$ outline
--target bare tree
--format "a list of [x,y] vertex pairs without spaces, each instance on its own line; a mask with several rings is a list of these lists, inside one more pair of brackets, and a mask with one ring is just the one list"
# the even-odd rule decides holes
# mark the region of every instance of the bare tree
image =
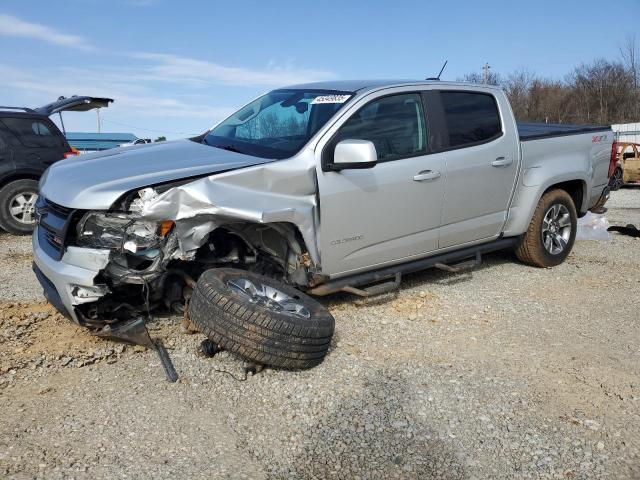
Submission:
[[464,75],[459,81],[470,83],[474,83],[479,84],[486,83],[490,85],[500,85],[501,81],[500,75],[496,72],[488,71],[486,78],[487,81],[485,82],[485,73],[474,72]]
[[633,83],[633,93],[632,106],[631,106],[635,119],[640,121],[640,69],[638,65],[639,53],[635,35],[631,35],[626,37],[623,43],[620,47],[620,53],[624,64],[632,77]]
[[529,119],[530,115],[530,92],[532,84],[536,77],[534,73],[526,69],[521,69],[508,76],[502,85],[510,101],[513,110],[516,117],[522,119]]
[[633,80],[631,75],[622,63],[599,59],[589,64],[583,64],[576,68],[568,78],[568,87],[573,90],[575,105],[575,116],[588,123],[598,123],[602,124],[621,123],[632,115],[630,111],[634,102]]

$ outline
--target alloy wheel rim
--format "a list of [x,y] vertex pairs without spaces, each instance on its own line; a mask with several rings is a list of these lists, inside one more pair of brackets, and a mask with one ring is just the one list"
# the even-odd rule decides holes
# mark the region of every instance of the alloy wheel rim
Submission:
[[272,311],[286,314],[306,319],[311,317],[309,310],[303,305],[297,302],[296,299],[273,287],[262,283],[255,283],[245,278],[234,278],[226,282],[230,288],[250,302],[256,304],[260,305]]
[[38,198],[38,194],[34,192],[23,192],[17,194],[10,199],[9,206],[9,214],[19,223],[30,225],[35,223],[35,205]]
[[612,184],[614,189],[619,189],[623,184],[623,178],[622,171],[618,169],[617,168],[614,172],[613,176],[613,180]]
[[568,208],[562,204],[553,204],[547,211],[543,219],[542,226],[542,242],[546,251],[553,255],[557,255],[563,252],[567,247],[571,234],[571,218]]

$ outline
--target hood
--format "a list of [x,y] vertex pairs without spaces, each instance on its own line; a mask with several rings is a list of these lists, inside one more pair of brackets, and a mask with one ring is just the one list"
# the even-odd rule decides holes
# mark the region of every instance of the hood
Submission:
[[160,183],[236,169],[270,162],[274,160],[254,157],[224,150],[185,139],[181,140],[120,148],[80,156],[57,162],[48,169],[41,181],[40,193],[53,202],[68,208],[104,210],[109,208],[116,200],[129,191]]

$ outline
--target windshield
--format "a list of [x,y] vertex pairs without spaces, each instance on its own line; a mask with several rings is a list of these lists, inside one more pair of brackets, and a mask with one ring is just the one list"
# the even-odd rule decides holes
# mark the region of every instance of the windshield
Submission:
[[325,90],[282,89],[273,91],[257,99],[234,114],[213,129],[204,137],[203,142],[211,146],[262,158],[283,159],[295,155],[322,126],[353,96],[352,92]]

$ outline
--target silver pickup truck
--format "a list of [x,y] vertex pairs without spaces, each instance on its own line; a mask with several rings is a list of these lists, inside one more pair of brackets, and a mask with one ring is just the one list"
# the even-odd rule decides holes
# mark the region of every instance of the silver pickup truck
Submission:
[[[37,212],[38,225],[33,235],[34,269],[50,301],[65,315],[83,325],[98,325],[161,305],[179,306],[188,287],[207,269],[229,267],[280,279],[281,283],[316,296],[341,291],[367,296],[397,287],[403,273],[434,267],[453,270],[477,261],[484,252],[512,248],[523,263],[546,268],[564,262],[574,243],[577,217],[606,202],[608,177],[615,162],[614,135],[608,127],[537,124],[517,124],[503,90],[489,86],[431,81],[339,81],[294,86],[269,92],[248,104],[200,137],[113,150],[62,161],[50,167],[41,180]],[[263,287],[251,285],[251,298],[265,294]]]

